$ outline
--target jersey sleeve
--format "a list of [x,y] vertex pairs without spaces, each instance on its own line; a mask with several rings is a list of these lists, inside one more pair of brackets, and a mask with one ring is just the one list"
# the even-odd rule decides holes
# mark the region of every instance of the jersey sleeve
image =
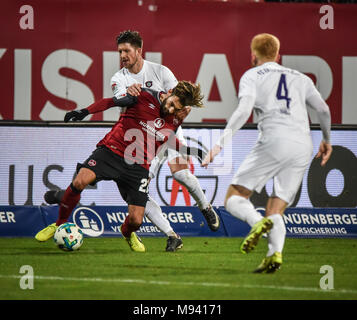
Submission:
[[125,95],[127,90],[124,80],[117,74],[116,74],[111,78],[111,82],[110,83],[113,94],[114,97],[119,98],[124,95]]
[[255,100],[256,94],[256,87],[255,74],[249,70],[250,71],[245,72],[245,74],[241,77],[239,85],[239,89],[238,98],[240,98],[244,96],[250,96],[254,98]]
[[165,66],[162,66],[162,76],[163,88],[165,92],[166,92],[171,89],[172,89],[176,86],[178,82],[176,78],[170,69]]
[[95,102],[86,108],[88,110],[89,114],[93,114],[95,113],[102,112],[110,108],[115,106],[115,101],[112,99],[114,98],[104,98]]
[[253,109],[254,103],[254,98],[248,95],[242,96],[239,100],[238,106],[230,118],[227,124],[223,133],[215,144],[222,148],[223,148],[225,144],[228,144],[231,140],[234,134],[245,124],[248,119]]
[[322,98],[319,92],[316,89],[316,93],[309,96],[306,102],[309,104],[312,109],[316,112],[321,128],[324,140],[329,143],[330,141],[331,120],[331,116],[329,108],[325,101]]
[[320,95],[320,94],[316,87],[315,86],[314,82],[307,76],[305,76],[306,82],[305,91],[305,95],[307,101],[311,96]]
[[133,106],[137,103],[137,98],[127,94],[127,95],[119,97],[119,98],[114,97],[112,98],[104,98],[97,101],[92,104],[86,108],[84,108],[88,110],[89,114],[92,114],[105,111],[106,110],[113,107],[129,107],[129,108]]
[[134,106],[138,102],[138,98],[130,95],[131,94],[127,94],[123,96],[118,97],[120,98],[113,97],[114,105],[120,107],[125,107],[129,108]]

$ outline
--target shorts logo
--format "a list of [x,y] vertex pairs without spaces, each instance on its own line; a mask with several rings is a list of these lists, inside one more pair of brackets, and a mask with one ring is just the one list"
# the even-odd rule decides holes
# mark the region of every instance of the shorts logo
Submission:
[[96,161],[92,159],[88,161],[88,165],[91,166],[96,166]]
[[163,127],[165,124],[165,120],[164,120],[161,118],[156,118],[154,121],[154,123],[155,127],[159,129]]
[[153,83],[152,81],[146,81],[145,84],[146,87],[148,88],[152,87]]

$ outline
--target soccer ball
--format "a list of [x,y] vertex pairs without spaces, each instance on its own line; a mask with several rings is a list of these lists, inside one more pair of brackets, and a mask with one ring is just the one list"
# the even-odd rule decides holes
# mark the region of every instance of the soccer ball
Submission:
[[56,231],[54,235],[54,240],[57,246],[61,249],[65,251],[74,251],[79,249],[83,243],[83,233],[80,228],[79,228],[73,223],[68,222],[59,226]]

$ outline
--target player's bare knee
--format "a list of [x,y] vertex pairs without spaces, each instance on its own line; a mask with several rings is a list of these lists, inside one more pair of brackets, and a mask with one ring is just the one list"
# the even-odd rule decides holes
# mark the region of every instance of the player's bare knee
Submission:
[[75,179],[74,179],[72,183],[75,188],[80,191],[81,191],[86,188],[86,186],[90,183],[90,179],[88,179],[88,177],[82,174],[80,175],[78,174]]
[[228,205],[227,204],[228,199],[232,196],[235,195],[243,197],[247,199],[251,196],[253,192],[250,190],[242,186],[238,185],[230,185],[227,191],[226,196],[224,202],[224,206]]
[[267,216],[278,213],[282,215],[283,215],[288,203],[281,199],[277,197],[270,197],[268,200],[266,207],[266,211],[265,212],[266,216]]
[[88,169],[84,168],[81,168],[79,172],[75,178],[72,183],[74,187],[78,190],[82,191],[84,189],[91,183],[95,180],[96,176],[94,172]]
[[84,180],[76,179],[72,182],[73,185],[77,190],[82,191],[87,185],[82,181]]
[[145,209],[144,207],[129,205],[129,210],[128,223],[133,227],[139,228],[143,221],[144,213]]
[[128,222],[131,227],[138,229],[142,223],[143,220],[141,216],[135,215],[129,215]]
[[252,194],[252,191],[243,186],[239,185],[232,185],[232,186],[237,194],[243,197],[248,199]]
[[177,158],[170,160],[170,162],[168,164],[170,168],[172,174],[176,173],[177,172],[182,170],[189,169],[188,163],[187,160],[182,157],[177,157]]

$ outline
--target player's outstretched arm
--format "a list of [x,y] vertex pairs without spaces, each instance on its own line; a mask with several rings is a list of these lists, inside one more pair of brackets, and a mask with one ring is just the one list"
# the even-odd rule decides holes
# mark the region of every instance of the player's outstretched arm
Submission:
[[201,166],[207,168],[208,166],[220,152],[222,149],[222,147],[216,144],[206,155],[202,162]]
[[227,124],[222,135],[221,135],[219,139],[203,160],[201,165],[206,168],[214,159],[220,152],[223,149],[224,145],[231,141],[233,136],[246,122],[248,120],[254,106],[255,98],[250,96],[242,96],[239,101],[237,109],[235,110]]
[[321,127],[323,138],[324,141],[329,142],[330,140],[331,118],[329,107],[318,92],[316,92],[316,94],[311,95],[307,100],[306,102],[310,105],[311,108],[315,110],[316,113]]
[[200,163],[201,164],[207,153],[202,149],[195,147],[189,147],[185,145],[176,137],[175,132],[170,130],[166,131],[165,130],[161,130],[161,134],[162,133],[166,135],[166,141],[168,148],[170,148],[174,150],[177,150],[182,156],[186,157],[193,156],[197,158]]
[[97,101],[92,104],[86,108],[78,110],[67,112],[64,118],[64,122],[75,121],[80,121],[84,119],[87,115],[105,111],[106,110],[113,107],[129,107],[133,106],[137,102],[137,98],[132,96],[128,94],[128,95],[118,98],[115,97],[111,98],[104,98]]
[[324,166],[330,158],[332,151],[332,147],[330,143],[331,118],[329,107],[318,92],[312,95],[307,99],[307,103],[315,110],[318,117],[322,132],[323,138],[320,144],[318,154],[317,152],[316,158],[321,158],[321,166]]
[[133,96],[129,94],[126,94],[126,95],[119,98],[114,97],[112,98],[115,106],[122,107],[130,107],[134,106],[137,102],[137,97]]
[[104,98],[95,102],[86,108],[80,110],[76,110],[68,112],[66,114],[64,118],[64,122],[75,121],[80,121],[84,119],[87,115],[96,113],[101,112],[115,106],[115,104],[113,100],[113,98]]

